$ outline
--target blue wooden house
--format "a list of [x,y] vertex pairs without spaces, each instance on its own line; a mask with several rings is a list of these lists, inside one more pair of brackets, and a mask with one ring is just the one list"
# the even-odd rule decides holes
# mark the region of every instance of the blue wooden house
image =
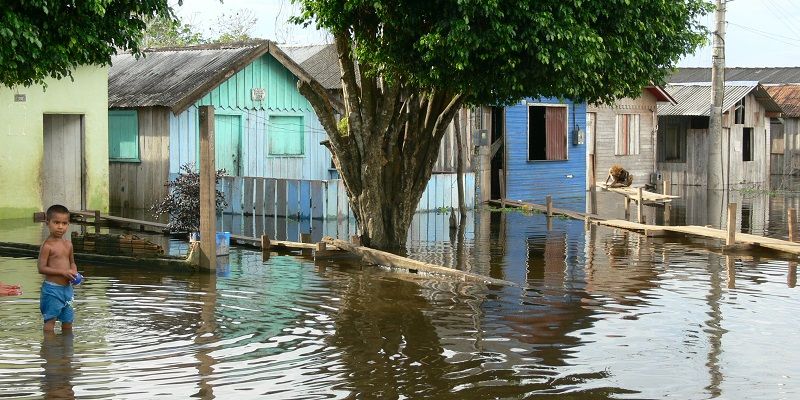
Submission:
[[586,203],[586,166],[587,156],[585,140],[586,118],[586,103],[552,98],[527,98],[510,106],[493,108],[491,133],[494,153],[491,158],[492,198],[527,201],[544,204],[547,194],[552,196],[555,207],[584,211]]

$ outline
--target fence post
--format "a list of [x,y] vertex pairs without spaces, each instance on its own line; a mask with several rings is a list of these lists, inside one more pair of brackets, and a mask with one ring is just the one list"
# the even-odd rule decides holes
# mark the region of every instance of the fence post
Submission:
[[736,216],[737,204],[735,203],[728,204],[727,223],[727,236],[726,245],[732,245],[735,243],[736,227]]
[[642,222],[643,224],[643,207],[642,203],[643,195],[643,188],[639,187],[637,191],[637,222],[641,224]]
[[215,118],[213,106],[200,106],[199,111],[200,133],[200,169],[199,173],[200,185],[200,246],[201,250],[200,261],[200,268],[214,272],[216,268],[216,204],[215,137]]

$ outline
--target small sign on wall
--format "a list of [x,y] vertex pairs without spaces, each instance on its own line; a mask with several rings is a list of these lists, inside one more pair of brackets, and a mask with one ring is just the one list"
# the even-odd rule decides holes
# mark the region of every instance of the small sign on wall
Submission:
[[263,101],[265,98],[266,93],[264,88],[252,88],[251,91],[251,97],[252,101]]
[[14,97],[14,101],[17,102],[26,102],[26,95],[24,94],[15,94]]

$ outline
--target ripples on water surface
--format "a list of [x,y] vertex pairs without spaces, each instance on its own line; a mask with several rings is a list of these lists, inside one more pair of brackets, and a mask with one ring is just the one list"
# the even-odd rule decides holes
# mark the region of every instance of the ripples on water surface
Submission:
[[236,249],[217,277],[81,265],[89,280],[77,291],[75,336],[42,337],[38,306],[38,277],[34,260],[0,258],[3,280],[21,283],[26,293],[20,297],[0,297],[0,397],[156,398],[407,398],[466,399],[543,397],[564,398],[799,398],[800,386],[793,378],[800,361],[796,317],[798,302],[791,265],[785,262],[747,257],[729,260],[706,250],[704,243],[672,243],[599,227],[585,233],[582,222],[555,219],[549,232],[544,217],[509,213],[484,214],[461,245],[444,231],[414,237],[410,245],[413,256],[518,282],[519,288],[502,288],[420,279],[355,266],[321,268],[297,256],[274,256],[264,263],[258,253]]

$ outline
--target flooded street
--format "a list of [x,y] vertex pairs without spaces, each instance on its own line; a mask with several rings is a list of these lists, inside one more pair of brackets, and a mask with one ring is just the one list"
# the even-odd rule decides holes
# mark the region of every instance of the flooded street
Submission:
[[[3,282],[23,285],[23,296],[0,298],[0,397],[21,398],[61,397],[96,398],[412,398],[467,399],[543,397],[585,399],[620,398],[798,398],[800,387],[794,372],[800,361],[796,312],[800,307],[796,285],[796,265],[767,253],[732,257],[721,254],[719,243],[711,241],[663,239],[597,226],[586,230],[583,222],[518,212],[482,210],[469,218],[462,240],[448,231],[447,215],[419,214],[410,232],[409,256],[513,281],[521,286],[503,288],[393,273],[356,265],[315,266],[312,260],[276,254],[264,262],[259,252],[236,248],[216,276],[101,266],[78,265],[88,281],[76,290],[75,336],[43,337],[38,303],[40,279],[32,259],[0,258]],[[798,206],[797,194],[755,192],[730,194],[740,203],[741,230],[786,239],[786,208]],[[687,190],[671,207],[670,223],[720,226],[721,201]],[[27,221],[2,221],[0,241],[39,242],[42,228]],[[621,217],[621,196],[600,192],[597,201],[604,217]],[[244,232],[264,221],[231,220],[226,223]],[[350,230],[335,225],[312,230],[315,236]],[[661,224],[663,209],[648,208],[644,214]],[[185,245],[174,240],[171,249],[178,252]]]

